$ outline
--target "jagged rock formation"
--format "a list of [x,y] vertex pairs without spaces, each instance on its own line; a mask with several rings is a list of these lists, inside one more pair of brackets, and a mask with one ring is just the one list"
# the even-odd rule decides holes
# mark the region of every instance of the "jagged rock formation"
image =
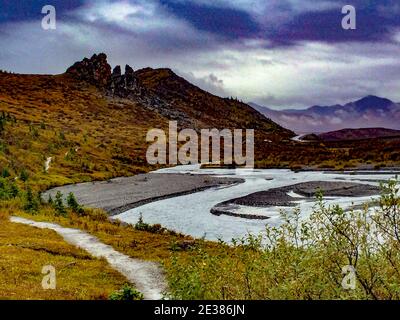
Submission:
[[193,120],[184,113],[171,107],[171,105],[143,86],[140,81],[133,68],[128,65],[125,66],[125,74],[122,74],[121,66],[116,66],[111,73],[111,66],[107,63],[107,54],[101,53],[99,54],[94,54],[90,59],[86,58],[79,62],[77,62],[66,71],[66,73],[80,80],[85,81],[95,86],[104,91],[107,96],[115,98],[126,99],[141,103],[144,107],[157,112],[171,120],[176,120],[181,126],[185,126],[189,125],[193,127]]
[[140,96],[144,91],[137,76],[135,74],[133,69],[127,64],[125,68],[125,75],[122,74],[120,66],[116,66],[111,73],[111,67],[107,61],[107,55],[103,53],[95,54],[89,59],[85,58],[81,61],[76,63],[68,69],[66,73],[71,75],[80,80],[88,82],[100,88],[105,89],[106,93],[121,98],[127,98],[131,96]]
[[86,58],[79,62],[77,62],[67,70],[67,74],[69,74],[80,80],[86,81],[94,85],[101,87],[107,87],[110,81],[111,73],[111,67],[108,63],[106,54],[102,53],[98,55],[94,54],[90,59]]
[[110,81],[108,85],[108,89],[111,94],[118,97],[125,98],[140,96],[144,96],[145,91],[143,87],[142,87],[138,78],[135,74],[133,69],[128,65],[126,65],[125,69],[125,73],[126,74],[122,75],[120,66],[116,66],[113,71],[111,75]]

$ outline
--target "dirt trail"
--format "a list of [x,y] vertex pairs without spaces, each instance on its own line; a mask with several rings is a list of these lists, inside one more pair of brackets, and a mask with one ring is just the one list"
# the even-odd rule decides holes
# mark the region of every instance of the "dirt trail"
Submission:
[[49,229],[53,230],[59,234],[69,243],[87,251],[92,255],[98,258],[105,258],[111,266],[125,276],[144,296],[145,300],[159,300],[163,298],[163,294],[167,288],[165,278],[161,267],[156,263],[131,258],[119,252],[115,251],[112,247],[101,242],[97,238],[77,229],[67,228],[62,227],[56,224],[43,222],[38,222],[15,216],[10,218],[11,222],[23,224],[43,229]]
[[50,166],[52,159],[52,157],[48,157],[46,160],[45,165],[45,172],[48,172],[49,168],[50,170]]

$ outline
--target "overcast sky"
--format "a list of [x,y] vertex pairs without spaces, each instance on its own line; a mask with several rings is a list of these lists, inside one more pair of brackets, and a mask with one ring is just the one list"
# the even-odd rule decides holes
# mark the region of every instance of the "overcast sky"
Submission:
[[[242,100],[276,108],[299,108],[317,104],[328,105],[347,102],[370,94],[382,96],[400,102],[400,1],[396,0],[209,0],[103,0],[96,1],[75,0],[0,0],[0,68],[21,73],[55,74],[64,72],[67,67],[86,56],[90,57],[93,53],[106,52],[111,66],[129,64],[135,69],[146,67],[167,67],[204,89],[221,96],[237,96]],[[42,8],[46,4],[54,5],[57,11],[57,30],[45,30],[41,28]],[[357,30],[344,30],[342,26],[342,6],[352,4],[357,9]]]

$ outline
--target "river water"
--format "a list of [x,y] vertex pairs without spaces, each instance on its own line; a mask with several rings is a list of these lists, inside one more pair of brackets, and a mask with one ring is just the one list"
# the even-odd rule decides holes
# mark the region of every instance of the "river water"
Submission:
[[[248,195],[252,193],[309,181],[345,181],[375,185],[379,185],[378,180],[386,180],[395,178],[395,174],[387,173],[375,173],[349,174],[314,172],[302,172],[296,173],[289,170],[267,169],[258,170],[236,169],[201,169],[196,165],[190,165],[164,169],[154,172],[154,174],[163,173],[204,174],[222,177],[235,177],[245,179],[244,183],[232,186],[215,188],[204,191],[150,203],[113,217],[124,222],[136,224],[141,214],[145,223],[154,224],[159,224],[169,229],[198,238],[203,237],[209,240],[216,240],[220,239],[230,243],[232,239],[242,238],[248,234],[258,234],[264,231],[266,224],[277,225],[281,224],[280,210],[293,210],[293,208],[282,207],[260,208],[242,207],[238,210],[242,213],[252,213],[266,215],[271,218],[267,220],[252,220],[224,215],[220,216],[211,215],[210,211],[213,207],[221,202]],[[344,208],[365,203],[377,197],[331,197],[326,199],[327,204],[339,204]],[[299,197],[297,203],[301,210],[302,214],[305,219],[311,212],[316,203]],[[291,195],[296,197],[296,193]]]

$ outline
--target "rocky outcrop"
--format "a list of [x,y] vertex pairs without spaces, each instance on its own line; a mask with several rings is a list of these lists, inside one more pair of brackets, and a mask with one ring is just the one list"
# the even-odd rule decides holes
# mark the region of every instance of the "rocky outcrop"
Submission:
[[68,69],[66,73],[78,79],[89,83],[99,88],[108,96],[114,98],[127,99],[133,101],[138,102],[148,109],[154,111],[171,120],[178,121],[179,126],[184,127],[189,126],[195,128],[195,122],[186,113],[179,110],[172,106],[156,93],[144,87],[134,69],[128,65],[125,66],[125,73],[123,74],[120,66],[116,66],[113,71],[107,61],[107,55],[103,53],[93,55],[90,59],[86,58],[81,61],[76,63]]
[[107,88],[109,84],[111,77],[111,67],[108,63],[106,54],[100,53],[99,55],[95,54],[89,59],[85,58],[81,61],[76,63],[68,69],[66,73],[71,75],[80,80],[88,82],[99,87]]
[[122,73],[120,66],[116,66],[111,73],[111,67],[107,61],[107,55],[103,53],[93,55],[90,59],[86,58],[79,62],[77,62],[67,70],[67,74],[69,74],[80,80],[85,81],[105,90],[107,94],[122,98],[128,98],[134,96],[140,96],[144,90],[132,67],[126,64],[124,76]]
[[133,69],[128,65],[126,65],[125,69],[125,73],[123,76],[122,74],[120,65],[115,67],[112,73],[110,82],[108,88],[109,92],[111,95],[123,98],[142,97],[144,96],[145,91],[138,78],[135,74]]

